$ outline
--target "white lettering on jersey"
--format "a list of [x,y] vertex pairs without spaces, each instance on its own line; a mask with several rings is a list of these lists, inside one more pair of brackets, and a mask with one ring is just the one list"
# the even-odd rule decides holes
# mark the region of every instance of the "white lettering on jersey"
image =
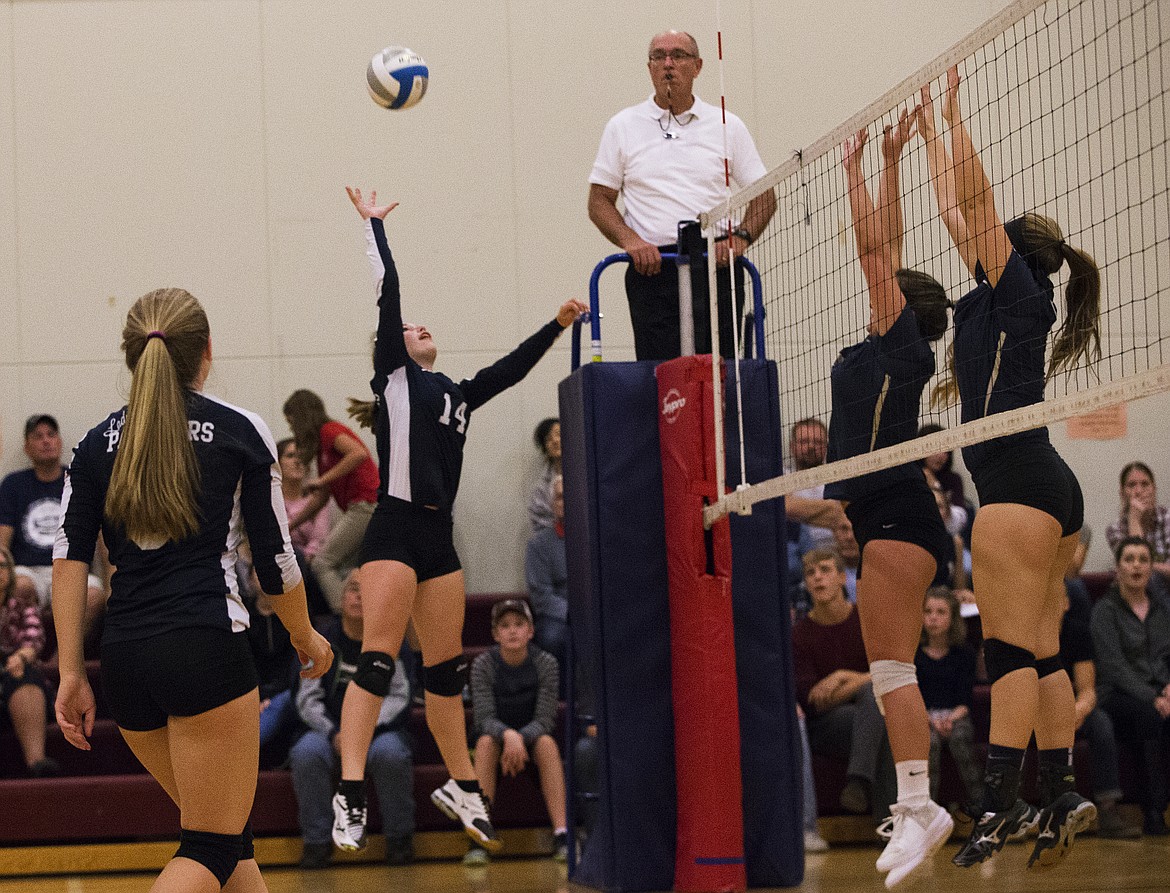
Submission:
[[209,421],[201,422],[194,420],[188,420],[190,439],[193,442],[211,443],[214,438],[214,423]]
[[[466,428],[466,413],[467,403],[463,400],[455,410],[454,416],[458,423],[457,432],[463,434]],[[449,393],[444,393],[444,410],[438,420],[441,425],[450,426],[451,417],[452,401]]]

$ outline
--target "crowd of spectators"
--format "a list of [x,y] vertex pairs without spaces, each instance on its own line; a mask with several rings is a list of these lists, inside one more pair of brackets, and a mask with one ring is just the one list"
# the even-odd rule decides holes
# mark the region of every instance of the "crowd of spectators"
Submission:
[[[303,868],[323,867],[331,862],[330,823],[341,701],[360,646],[362,619],[355,546],[377,491],[369,454],[349,429],[325,416],[323,406],[276,446],[285,505],[317,624],[339,655],[333,671],[324,680],[298,680],[295,650],[245,560],[235,571],[250,618],[249,637],[261,682],[261,744],[272,763],[290,768],[304,837]],[[1092,784],[1102,836],[1165,835],[1166,743],[1170,738],[1170,609],[1165,574],[1170,568],[1168,513],[1157,501],[1153,472],[1134,461],[1121,472],[1119,514],[1105,531],[1116,558],[1116,580],[1094,605],[1080,575],[1091,536],[1087,526],[1067,574],[1068,599],[1060,652],[1076,693],[1077,735],[1088,741],[1093,760]],[[798,568],[788,587],[794,610],[793,649],[806,783],[805,844],[813,853],[828,847],[817,831],[812,754],[834,758],[848,768],[839,803],[845,811],[885,818],[893,795],[892,764],[883,721],[874,698],[854,600],[861,553],[840,507],[812,488],[789,498],[789,553]],[[549,417],[533,433],[541,460],[528,499],[529,537],[525,554],[526,599],[498,602],[491,616],[495,646],[475,659],[468,696],[476,719],[471,743],[481,786],[493,796],[498,778],[535,767],[562,859],[568,846],[561,754],[553,734],[567,670],[568,596],[559,420]],[[50,594],[51,552],[64,486],[60,430],[54,417],[39,413],[24,426],[28,466],[0,482],[0,702],[31,777],[58,775],[61,767],[44,752],[52,692],[44,668],[52,658]],[[938,799],[943,751],[949,751],[963,785],[961,808],[981,801],[980,738],[971,712],[982,665],[964,626],[960,602],[970,601],[968,542],[974,511],[948,452],[923,459],[923,466],[956,549],[948,585],[932,588],[924,602],[922,639],[915,661],[930,720],[932,797]],[[403,864],[413,858],[413,743],[407,730],[411,674],[400,665],[371,746],[367,774],[377,791],[390,864]],[[825,426],[806,418],[792,430],[792,450],[798,470],[825,462]],[[1121,808],[1120,754],[1128,747],[1137,759],[1143,822],[1135,824]],[[91,576],[87,622],[96,655],[109,570],[98,557]],[[312,401],[299,391],[286,405],[290,423]],[[483,865],[488,854],[473,846],[464,861]],[[343,582],[339,596],[320,584],[320,576]]]

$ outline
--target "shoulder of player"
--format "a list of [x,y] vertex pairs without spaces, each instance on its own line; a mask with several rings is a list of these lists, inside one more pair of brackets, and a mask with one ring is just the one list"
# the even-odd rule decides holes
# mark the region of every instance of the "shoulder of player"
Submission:
[[238,439],[250,437],[255,437],[265,444],[271,454],[276,455],[275,440],[267,424],[260,415],[211,395],[204,393],[195,393],[188,407],[189,418],[192,423],[208,423]]

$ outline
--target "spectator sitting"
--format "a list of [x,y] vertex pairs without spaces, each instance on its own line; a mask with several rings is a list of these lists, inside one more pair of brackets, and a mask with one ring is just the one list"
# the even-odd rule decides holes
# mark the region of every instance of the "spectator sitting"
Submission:
[[[538,770],[543,797],[554,829],[555,859],[565,862],[568,850],[564,771],[554,733],[557,715],[558,667],[551,655],[530,644],[534,634],[533,619],[527,602],[507,598],[493,605],[491,617],[494,647],[475,658],[470,673],[476,740],[474,765],[481,788],[490,800],[495,796],[498,771],[514,777],[525,769],[531,759]],[[467,865],[483,865],[489,860],[487,851],[473,843],[463,861]]]
[[567,634],[567,577],[563,522],[564,518],[563,479],[559,474],[552,480],[550,490],[553,525],[538,528],[529,541],[526,550],[525,569],[527,586],[535,621],[535,642],[540,648],[556,657],[563,674],[565,665]]
[[1106,528],[1106,538],[1110,548],[1115,553],[1124,538],[1134,536],[1144,538],[1149,543],[1153,557],[1153,571],[1170,578],[1170,511],[1157,503],[1156,481],[1150,467],[1141,461],[1133,461],[1123,467],[1120,477],[1120,518]]
[[959,531],[966,522],[965,512],[962,512],[962,520],[958,522],[947,491],[927,469],[925,473],[927,481],[933,492],[938,509],[947,531],[953,542],[953,557],[947,570],[945,583],[957,593],[970,590],[968,583],[968,570],[970,563],[970,554]]
[[39,668],[38,656],[46,640],[40,610],[31,594],[18,594],[15,583],[15,562],[8,548],[0,548],[0,657],[3,661],[0,671],[0,705],[6,708],[22,750],[28,773],[35,778],[60,775],[60,766],[45,754],[46,727],[47,683]]
[[[798,700],[805,713],[811,752],[848,761],[848,781],[840,797],[842,807],[855,814],[869,811],[886,733],[883,719],[873,694],[858,613],[845,597],[843,564],[835,551],[815,548],[803,557],[805,583],[811,597],[812,609],[793,628],[793,659]],[[875,812],[882,812],[874,797]]]
[[930,766],[931,798],[937,802],[941,775],[941,747],[946,743],[955,761],[964,785],[966,798],[963,810],[974,818],[983,798],[983,777],[974,748],[974,728],[970,714],[976,670],[976,654],[966,642],[966,630],[954,593],[944,585],[929,589],[924,602],[923,613],[924,619],[922,639],[915,657],[919,686],[928,714],[930,729]]
[[[60,520],[66,469],[60,464],[62,445],[58,423],[52,415],[38,414],[30,417],[25,424],[24,450],[32,464],[30,468],[10,473],[0,483],[0,546],[10,550],[15,559],[16,588],[22,599],[36,601],[42,609],[48,608],[51,599],[52,579],[52,551]],[[84,625],[87,641],[93,637],[105,608],[106,590],[101,579],[90,573]]]
[[[290,765],[304,842],[301,869],[326,868],[332,857],[333,794],[340,763],[338,744],[342,703],[347,686],[357,668],[363,630],[363,619],[359,572],[355,569],[349,573],[343,593],[341,617],[328,617],[321,632],[331,643],[337,658],[331,672],[319,680],[301,680],[296,696],[296,710],[308,729],[290,750]],[[392,865],[404,865],[413,858],[412,836],[414,828],[413,764],[409,737],[406,727],[410,705],[409,685],[401,661],[397,661],[388,692],[383,702],[368,754],[366,772],[376,788],[386,842],[386,861]]]
[[1110,715],[1097,706],[1096,675],[1090,618],[1087,611],[1074,606],[1066,593],[1065,609],[1060,632],[1060,660],[1073,685],[1075,697],[1076,738],[1088,738],[1092,755],[1093,798],[1098,808],[1098,833],[1105,838],[1131,838],[1141,836],[1141,827],[1127,824],[1118,806],[1122,796],[1118,766],[1118,747]]
[[532,489],[528,505],[528,514],[534,535],[543,528],[552,527],[556,522],[551,501],[551,488],[553,479],[561,475],[562,465],[562,458],[559,420],[555,418],[546,418],[539,423],[534,432],[534,439],[542,454],[543,466],[540,477]]
[[835,548],[841,560],[845,577],[845,590],[846,598],[851,602],[856,602],[857,579],[860,571],[861,553],[859,545],[854,535],[852,525],[848,518],[844,516],[832,529]]
[[[939,483],[948,495],[950,505],[957,509],[962,509],[965,525],[973,518],[972,507],[966,496],[963,478],[953,469],[954,455],[952,449],[927,456],[920,462],[925,472],[929,472]],[[934,424],[921,426],[919,433],[919,437],[943,431],[944,427]],[[964,536],[965,540],[969,539],[969,526],[965,531],[961,529],[956,532]]]
[[292,691],[299,669],[299,663],[289,635],[272,606],[272,597],[263,592],[251,562],[240,562],[247,572],[238,576],[248,581],[247,590],[242,592],[251,619],[246,632],[259,679],[260,715],[260,746],[264,747],[292,728],[297,716],[292,700]]
[[[329,613],[330,609],[311,566],[314,559],[319,555],[330,532],[330,518],[328,509],[323,509],[298,526],[290,529],[290,538],[297,556],[304,580],[309,611],[314,616]],[[277,443],[277,453],[282,476],[282,492],[287,517],[291,519],[298,516],[310,502],[311,496],[304,491],[307,470],[293,438],[285,438]]]
[[1169,833],[1164,816],[1168,801],[1163,746],[1170,728],[1170,606],[1163,597],[1149,590],[1154,555],[1148,538],[1128,535],[1119,542],[1116,549],[1117,579],[1106,595],[1097,601],[1092,610],[1091,627],[1097,674],[1097,696],[1101,707],[1112,719],[1118,738],[1138,746],[1145,778],[1141,787],[1144,817],[1143,832],[1160,837]]

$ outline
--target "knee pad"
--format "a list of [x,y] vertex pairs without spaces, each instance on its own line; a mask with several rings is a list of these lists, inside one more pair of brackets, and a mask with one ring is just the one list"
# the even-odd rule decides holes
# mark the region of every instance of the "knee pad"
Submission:
[[1035,659],[1035,665],[1038,676],[1041,679],[1063,670],[1064,666],[1058,654],[1047,658],[1039,659]]
[[1008,674],[1017,670],[1035,667],[1036,662],[1034,654],[1029,650],[1009,644],[995,638],[991,638],[984,641],[984,657],[989,680],[992,684]]
[[358,686],[376,696],[384,698],[388,693],[390,682],[395,670],[395,659],[387,653],[375,651],[363,651],[359,657],[356,670],[351,680]]
[[253,829],[250,820],[246,823],[240,836],[241,840],[241,853],[238,861],[247,861],[255,858]]
[[884,716],[883,696],[899,688],[917,684],[916,666],[912,663],[893,660],[877,660],[871,662],[869,666],[875,699],[880,713]]
[[425,690],[436,695],[449,697],[461,694],[467,682],[469,664],[465,656],[461,654],[433,666],[423,668],[423,678]]
[[240,834],[221,834],[182,828],[180,834],[180,845],[174,856],[190,859],[206,867],[217,879],[221,887],[226,883],[233,873],[240,858],[242,842]]

